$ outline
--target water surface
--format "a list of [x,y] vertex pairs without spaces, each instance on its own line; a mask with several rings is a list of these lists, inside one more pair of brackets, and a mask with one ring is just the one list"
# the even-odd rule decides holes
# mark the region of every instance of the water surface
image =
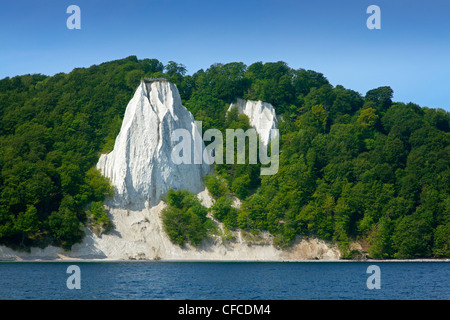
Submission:
[[[65,299],[158,299],[259,300],[312,300],[321,299],[344,300],[379,299],[426,300],[450,299],[450,262],[269,262],[102,262],[27,262],[25,263],[0,263],[0,299],[44,299],[48,300]],[[374,264],[380,267],[380,289],[368,289],[366,282],[370,274],[366,272],[368,266]],[[68,266],[79,265],[81,289],[68,289],[66,282],[70,274],[66,273]]]

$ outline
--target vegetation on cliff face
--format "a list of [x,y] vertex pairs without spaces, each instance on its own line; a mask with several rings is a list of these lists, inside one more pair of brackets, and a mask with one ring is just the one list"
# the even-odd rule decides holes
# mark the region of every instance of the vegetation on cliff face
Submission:
[[208,211],[200,202],[196,195],[184,190],[175,191],[170,188],[165,200],[167,202],[168,206],[164,208],[161,215],[164,229],[172,242],[182,247],[189,243],[190,244],[196,246],[200,245],[202,242],[214,228],[213,223],[207,216]]
[[[450,223],[449,112],[393,101],[393,90],[388,87],[375,88],[364,95],[338,85],[333,87],[322,74],[309,70],[289,68],[284,62],[266,63],[257,62],[247,66],[241,63],[216,64],[187,76],[185,66],[174,62],[164,65],[156,59],[139,60],[134,56],[50,77],[42,75],[26,75],[0,80],[0,243],[17,246],[56,244],[68,248],[83,238],[82,226],[95,223],[107,230],[108,222],[99,205],[112,191],[108,182],[94,168],[100,153],[110,151],[119,132],[124,111],[141,77],[164,77],[177,84],[184,104],[203,125],[203,129],[248,128],[248,119],[233,113],[226,115],[229,104],[237,98],[260,100],[271,103],[280,117],[280,165],[277,175],[260,177],[258,165],[216,165],[216,174],[207,178],[206,182],[216,201],[212,214],[229,228],[242,228],[249,231],[268,230],[274,235],[277,246],[288,247],[296,235],[312,235],[338,243],[343,254],[350,254],[349,243],[353,238],[368,242],[370,256],[376,258],[450,257]],[[195,230],[186,238],[174,241],[196,243],[203,230]],[[231,195],[241,198],[242,206],[238,211],[231,207]],[[200,222],[204,216],[199,210],[189,215],[189,220]],[[170,213],[184,219],[185,212],[179,208]]]

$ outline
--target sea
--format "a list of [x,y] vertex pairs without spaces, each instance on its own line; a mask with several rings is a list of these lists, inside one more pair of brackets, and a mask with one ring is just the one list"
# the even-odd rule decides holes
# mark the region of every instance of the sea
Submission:
[[312,262],[169,262],[165,261],[145,262],[87,262],[74,261],[70,262],[0,262],[0,300],[247,300],[450,300],[450,261],[412,261],[326,262],[322,261]]

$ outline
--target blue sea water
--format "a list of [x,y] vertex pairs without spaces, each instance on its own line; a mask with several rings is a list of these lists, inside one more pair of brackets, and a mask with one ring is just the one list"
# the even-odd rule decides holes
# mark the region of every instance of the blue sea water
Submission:
[[[5,300],[58,300],[87,299],[168,300],[291,300],[362,300],[369,299],[398,300],[450,300],[450,262],[376,262],[69,262],[42,262],[0,263],[0,299]],[[66,269],[75,263],[80,269],[80,289],[69,289],[66,283],[69,276]],[[376,264],[380,269],[380,289],[368,289],[367,280],[371,275],[367,270],[368,266]]]

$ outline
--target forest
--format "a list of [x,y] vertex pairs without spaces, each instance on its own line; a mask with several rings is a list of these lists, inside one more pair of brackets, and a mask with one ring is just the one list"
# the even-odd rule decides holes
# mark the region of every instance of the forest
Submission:
[[[89,226],[100,232],[107,232],[111,225],[102,201],[114,192],[108,181],[94,168],[100,154],[111,151],[120,128],[125,109],[142,77],[163,77],[177,85],[184,104],[196,119],[203,122],[203,129],[249,128],[248,118],[235,112],[226,112],[230,103],[239,98],[270,102],[279,116],[280,144],[279,172],[271,176],[260,176],[259,164],[234,165],[216,164],[214,174],[205,177],[205,183],[216,202],[210,211],[216,219],[222,221],[228,230],[243,229],[253,234],[264,229],[273,235],[275,246],[288,248],[297,236],[314,237],[337,243],[345,259],[355,254],[350,248],[350,242],[356,240],[366,244],[370,258],[450,258],[450,151],[449,146],[450,114],[442,109],[422,107],[412,102],[393,102],[393,89],[387,86],[371,89],[363,95],[340,85],[332,86],[323,74],[310,70],[290,68],[285,62],[256,62],[248,66],[240,62],[222,64],[218,63],[189,75],[184,65],[171,61],[165,65],[156,59],[142,59],[132,56],[126,58],[51,76],[30,74],[0,80],[0,243],[17,249],[55,245],[67,249],[84,238],[83,227]],[[206,217],[206,212],[189,194],[179,191],[167,195],[166,231],[171,233],[175,242],[181,245],[187,241],[197,246],[212,228]],[[242,204],[238,210],[231,205],[233,198],[239,198]],[[176,228],[175,220],[189,227],[183,232]]]

